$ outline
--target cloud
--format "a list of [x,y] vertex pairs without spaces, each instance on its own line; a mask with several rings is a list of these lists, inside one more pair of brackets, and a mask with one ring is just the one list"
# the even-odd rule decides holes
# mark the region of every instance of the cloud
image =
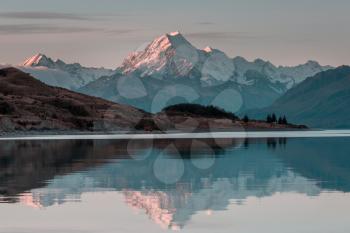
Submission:
[[33,34],[53,34],[76,33],[82,33],[97,32],[104,33],[108,35],[122,35],[132,33],[138,30],[134,29],[110,29],[89,27],[67,26],[61,26],[46,24],[9,24],[1,25],[0,23],[0,35],[10,35]]
[[0,35],[24,34],[50,34],[71,33],[90,32],[97,31],[103,31],[103,29],[84,27],[72,27],[64,26],[66,27],[61,26],[42,24],[8,24],[4,25],[0,25]]
[[92,19],[92,18],[80,15],[68,13],[50,12],[2,12],[4,13],[0,13],[0,17],[2,18],[21,19],[42,19],[53,20],[57,19],[70,20],[87,20]]

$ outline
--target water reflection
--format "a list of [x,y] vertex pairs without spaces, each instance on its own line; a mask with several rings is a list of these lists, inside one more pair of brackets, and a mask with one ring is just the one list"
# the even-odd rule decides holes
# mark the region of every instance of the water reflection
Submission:
[[144,140],[109,140],[31,141],[0,142],[0,201],[10,203],[20,202],[35,208],[44,208],[67,202],[80,201],[82,193],[117,191],[123,194],[126,202],[130,207],[142,210],[156,223],[165,228],[182,229],[197,211],[205,211],[209,214],[213,211],[224,211],[232,201],[242,205],[248,197],[264,197],[287,192],[300,193],[310,196],[316,196],[323,192],[335,191],[350,192],[350,156],[349,139],[326,139],[299,139],[271,138],[269,139],[248,139],[241,141],[226,139],[186,140],[187,139],[150,141]]

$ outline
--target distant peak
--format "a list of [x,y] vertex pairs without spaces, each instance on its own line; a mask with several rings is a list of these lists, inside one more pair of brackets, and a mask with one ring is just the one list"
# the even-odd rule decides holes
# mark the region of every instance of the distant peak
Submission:
[[56,62],[57,64],[62,65],[66,65],[66,64],[63,60],[59,59],[57,59]]
[[307,65],[320,66],[318,62],[313,60],[310,60],[306,62],[306,66]]
[[45,55],[41,53],[39,53],[31,57],[24,61],[23,66],[38,66],[44,63],[50,63],[52,60]]
[[247,62],[248,62],[247,59],[243,58],[245,57],[239,56],[237,56],[233,58],[234,61]]
[[208,46],[203,49],[203,50],[208,53],[214,52],[213,51],[212,47]]
[[254,63],[259,64],[264,64],[268,62],[262,59],[258,58],[254,60]]

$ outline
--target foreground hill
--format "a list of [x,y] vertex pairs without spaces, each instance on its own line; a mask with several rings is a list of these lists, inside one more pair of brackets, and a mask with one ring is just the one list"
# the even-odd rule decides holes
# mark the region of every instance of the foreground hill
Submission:
[[127,106],[114,103],[98,98],[88,96],[72,92],[65,89],[48,86],[25,73],[15,68],[6,68],[0,70],[0,132],[4,131],[8,132],[15,131],[41,130],[123,130],[134,129],[134,127],[146,113],[140,110]]
[[268,113],[274,112],[277,114],[281,114],[286,115],[289,120],[296,123],[304,123],[311,127],[330,128],[350,128],[350,66],[343,66],[336,69],[322,72],[313,77],[309,78],[299,85],[287,92],[284,96],[279,99],[270,107],[250,112],[249,115],[253,117],[262,118]]

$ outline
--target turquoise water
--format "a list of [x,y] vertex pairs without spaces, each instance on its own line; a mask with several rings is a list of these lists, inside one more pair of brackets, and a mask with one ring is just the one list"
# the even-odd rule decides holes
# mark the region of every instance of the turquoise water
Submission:
[[179,230],[183,232],[299,232],[320,232],[331,233],[350,232],[350,138],[338,136],[334,138],[328,137],[289,138],[285,137],[221,139],[130,139],[120,140],[112,139],[88,140],[9,140],[0,142],[0,233],[41,233],[62,232],[66,233],[87,232],[162,232]]

